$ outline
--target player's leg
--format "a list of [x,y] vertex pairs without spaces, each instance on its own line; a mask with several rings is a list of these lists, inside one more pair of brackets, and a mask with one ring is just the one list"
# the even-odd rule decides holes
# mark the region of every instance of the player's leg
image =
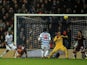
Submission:
[[44,55],[44,49],[41,49],[41,56],[43,59]]
[[46,58],[49,52],[49,50],[46,50],[45,53],[44,57],[45,56]]
[[85,59],[86,55],[85,53],[85,49],[84,46],[81,46],[81,49],[82,59]]
[[8,47],[10,46],[6,45],[6,49],[0,56],[1,57],[2,57],[10,50],[12,49]]
[[21,58],[24,53],[24,50],[22,49],[17,48],[19,49],[17,49],[16,58]]
[[65,46],[64,52],[65,50],[65,57],[68,58],[68,50]]
[[21,58],[22,55],[19,53],[17,53],[16,58]]
[[17,55],[17,50],[15,48],[14,52],[13,56],[14,56],[15,59]]
[[46,46],[45,51],[45,52],[44,56],[47,57],[49,52],[50,47],[48,46]]
[[85,59],[87,59],[87,49],[85,49]]
[[53,56],[59,49],[59,47],[55,47],[48,57],[49,58]]
[[65,52],[65,57],[68,58],[68,52],[67,48],[63,46],[62,48],[61,46],[61,50]]
[[73,57],[74,56],[76,60],[77,57],[77,53],[80,49],[80,47],[78,46],[74,49],[73,53]]
[[3,57],[9,50],[6,49],[0,56],[1,57]]
[[17,47],[14,45],[12,44],[14,43],[10,44],[11,49],[14,50],[14,54],[13,55],[15,59],[16,57]]
[[44,48],[45,48],[44,45],[41,45],[41,56],[43,59],[45,51]]
[[24,49],[24,52],[26,56],[26,59],[28,57],[27,53],[27,49]]
[[76,60],[77,57],[77,51],[73,51],[73,55]]
[[78,48],[75,48],[73,52],[73,55],[76,60],[77,56],[77,54],[78,50],[77,52]]
[[17,58],[18,54],[17,49],[14,54],[14,58]]

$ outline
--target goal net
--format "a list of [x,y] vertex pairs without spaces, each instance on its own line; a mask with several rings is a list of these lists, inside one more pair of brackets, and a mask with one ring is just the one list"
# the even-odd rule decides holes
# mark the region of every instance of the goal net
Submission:
[[[66,31],[69,27],[70,33],[70,37],[71,35],[70,40],[70,46],[72,46],[72,45],[71,43],[75,40],[72,38],[76,36],[78,31],[81,30],[83,34],[86,39],[84,43],[85,43],[85,47],[87,47],[87,15],[77,15],[69,14],[71,15],[65,14],[60,14],[62,15],[58,14],[15,14],[15,18],[14,16],[15,19],[14,24],[15,22],[14,27],[15,25],[14,30],[15,30],[14,33],[14,39],[16,44],[18,45],[22,44],[26,44],[26,46],[28,49],[33,48],[33,49],[37,49],[41,48],[40,45],[41,47],[39,40],[38,42],[38,37],[41,32],[42,32],[44,27],[45,27],[49,30],[47,31],[51,34],[52,40],[53,38],[54,37],[56,32],[59,31],[61,31],[61,34],[65,29]],[[64,16],[66,15],[70,17],[66,20],[63,20],[63,16]]]

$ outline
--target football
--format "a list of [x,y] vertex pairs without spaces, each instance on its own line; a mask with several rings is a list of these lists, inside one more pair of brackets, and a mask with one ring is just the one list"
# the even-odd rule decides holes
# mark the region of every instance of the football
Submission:
[[67,20],[68,18],[68,16],[64,16],[64,19]]

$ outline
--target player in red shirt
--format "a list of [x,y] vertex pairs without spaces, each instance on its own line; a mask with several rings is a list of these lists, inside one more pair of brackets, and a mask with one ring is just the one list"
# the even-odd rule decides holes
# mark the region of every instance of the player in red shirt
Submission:
[[17,49],[17,53],[16,57],[18,58],[23,57],[21,56],[25,53],[27,59],[27,51],[24,45],[19,45]]

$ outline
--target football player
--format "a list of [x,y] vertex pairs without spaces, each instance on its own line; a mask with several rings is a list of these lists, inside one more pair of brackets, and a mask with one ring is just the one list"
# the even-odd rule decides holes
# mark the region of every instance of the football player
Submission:
[[49,43],[50,44],[51,37],[49,33],[48,33],[46,28],[44,28],[42,33],[40,35],[38,39],[40,42],[41,40],[41,49],[42,47],[41,54],[42,58],[45,57],[47,57],[50,47]]
[[54,54],[60,50],[65,52],[65,57],[68,58],[68,53],[67,49],[63,44],[63,37],[68,37],[66,36],[61,35],[61,33],[59,31],[55,37],[54,36],[54,41],[56,45],[55,46],[54,48],[48,57],[49,58],[53,56]]
[[6,45],[6,49],[0,56],[0,57],[4,56],[8,51],[13,50],[14,50],[14,55],[15,57],[15,53],[17,48],[15,44],[13,44],[13,36],[11,31],[9,31],[6,33],[5,40]]
[[27,59],[27,51],[24,45],[19,45],[17,49],[16,56],[16,58],[21,58],[24,53],[25,53]]

